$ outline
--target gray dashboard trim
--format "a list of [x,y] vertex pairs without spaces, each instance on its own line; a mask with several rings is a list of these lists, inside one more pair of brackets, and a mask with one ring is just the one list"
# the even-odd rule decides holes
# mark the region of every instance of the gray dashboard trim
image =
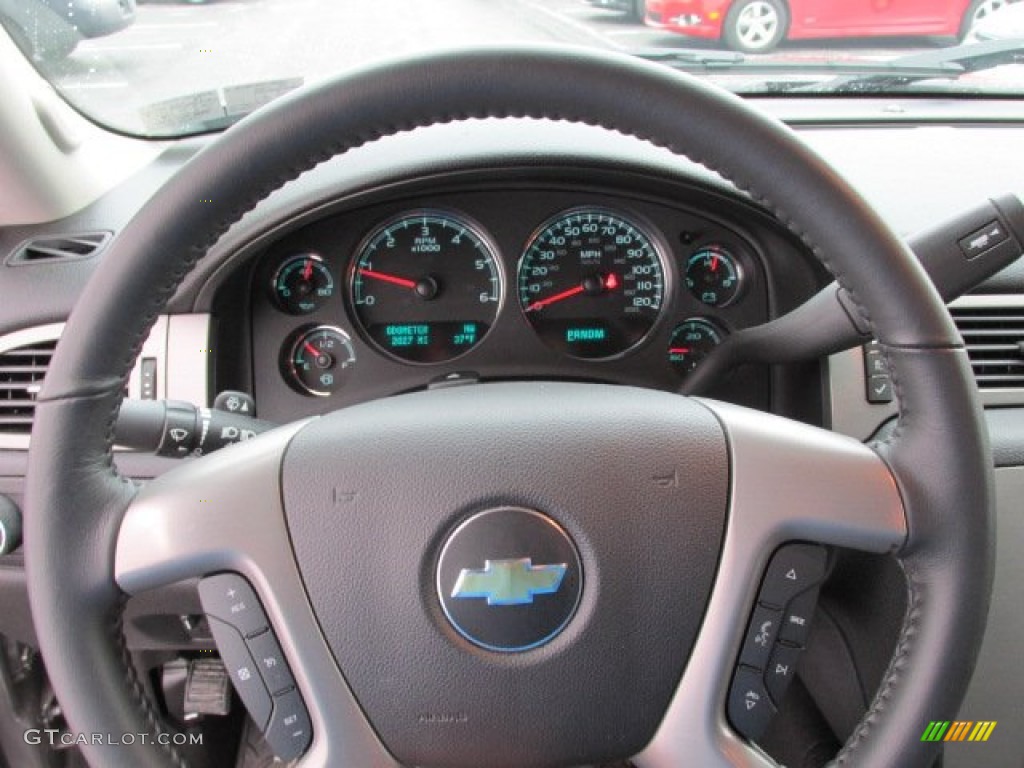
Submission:
[[[63,332],[64,323],[52,323],[24,329],[0,336],[0,354],[27,345],[58,340]],[[28,450],[30,439],[28,434],[0,434],[0,450]]]
[[[143,346],[129,379],[128,396],[135,399],[141,397],[141,358],[154,358],[157,365],[157,399],[171,399],[182,400],[201,406],[209,405],[209,370],[211,319],[207,314],[163,315],[158,317]],[[47,341],[59,340],[65,327],[65,323],[52,323],[23,329],[0,336],[0,354],[25,345]],[[28,450],[31,441],[28,434],[0,434],[0,450]]]
[[[867,440],[897,414],[896,404],[871,404],[866,401],[866,382],[862,351],[857,347],[828,357],[826,380],[827,408],[828,425],[835,431],[862,440]],[[1024,295],[997,295],[969,294],[950,303],[949,308],[1009,308],[1024,311]],[[1024,388],[991,388],[980,391],[981,402],[985,408],[1024,406]]]

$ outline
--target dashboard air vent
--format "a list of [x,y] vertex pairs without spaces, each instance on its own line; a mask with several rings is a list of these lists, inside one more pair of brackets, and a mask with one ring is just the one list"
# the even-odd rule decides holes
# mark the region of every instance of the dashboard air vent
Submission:
[[953,307],[951,313],[964,340],[979,389],[1024,388],[1024,306],[1018,307]]
[[111,232],[93,232],[64,236],[50,236],[31,239],[19,246],[8,260],[8,264],[13,265],[47,262],[85,259],[95,255],[113,238]]
[[0,354],[0,434],[30,434],[36,399],[57,342],[50,340],[26,345],[8,350]]

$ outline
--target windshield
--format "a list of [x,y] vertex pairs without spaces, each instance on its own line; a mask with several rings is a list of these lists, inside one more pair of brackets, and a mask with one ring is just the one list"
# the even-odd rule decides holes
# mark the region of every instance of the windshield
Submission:
[[358,65],[404,53],[463,45],[523,42],[589,46],[633,54],[706,77],[740,94],[759,95],[784,93],[813,94],[985,95],[1005,98],[1024,95],[1024,6],[998,0],[391,0],[384,2],[337,0],[0,0],[0,21],[19,48],[70,103],[92,119],[116,130],[146,137],[169,137],[220,129],[287,91]]

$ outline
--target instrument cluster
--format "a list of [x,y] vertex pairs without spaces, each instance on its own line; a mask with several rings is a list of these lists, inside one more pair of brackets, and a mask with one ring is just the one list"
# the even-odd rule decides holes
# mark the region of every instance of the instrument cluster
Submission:
[[[396,391],[460,374],[483,378],[563,376],[615,381],[635,379],[637,370],[663,388],[677,387],[734,328],[767,320],[767,295],[761,254],[747,236],[710,218],[646,201],[597,195],[585,202],[564,193],[518,191],[432,198],[338,214],[299,229],[266,249],[256,270],[253,292],[254,330],[261,353],[269,335],[278,338],[277,376],[295,393],[312,398],[337,397],[363,376],[387,377]],[[520,195],[527,204],[509,206]]]

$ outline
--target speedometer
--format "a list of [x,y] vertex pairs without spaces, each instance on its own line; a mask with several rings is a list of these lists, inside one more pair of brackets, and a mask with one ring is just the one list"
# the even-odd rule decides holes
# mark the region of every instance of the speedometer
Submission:
[[553,349],[577,358],[596,359],[612,357],[627,351],[645,338],[659,317],[666,292],[666,275],[661,247],[655,237],[641,225],[616,212],[598,208],[582,208],[564,212],[545,223],[530,240],[519,265],[518,292],[522,310],[539,337]]

